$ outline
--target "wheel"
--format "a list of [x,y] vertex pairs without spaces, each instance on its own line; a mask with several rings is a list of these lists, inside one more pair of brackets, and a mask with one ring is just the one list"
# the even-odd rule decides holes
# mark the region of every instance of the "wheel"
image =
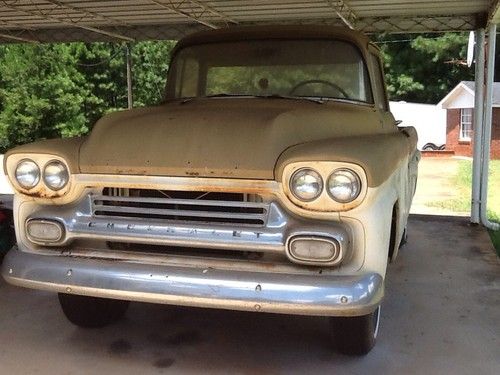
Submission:
[[366,315],[354,317],[331,317],[331,323],[333,330],[335,349],[343,354],[352,355],[366,355],[374,346],[378,332],[380,316],[380,306],[373,312]]
[[115,322],[124,316],[129,306],[129,301],[116,300],[67,294],[59,293],[58,295],[60,304],[63,312],[68,320],[79,327],[88,328],[100,328]]
[[433,151],[438,149],[438,148],[435,144],[431,143],[428,143],[424,145],[422,149],[424,151]]
[[407,232],[407,228],[405,228],[402,236],[400,241],[399,248],[401,248],[407,243],[408,237]]

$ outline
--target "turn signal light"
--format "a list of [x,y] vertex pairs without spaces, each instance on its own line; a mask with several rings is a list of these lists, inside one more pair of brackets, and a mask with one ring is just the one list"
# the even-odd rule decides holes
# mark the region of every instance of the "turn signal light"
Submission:
[[42,244],[55,243],[60,241],[63,237],[64,231],[62,224],[58,222],[50,220],[36,219],[32,219],[27,222],[26,227],[27,235],[31,242]]
[[293,261],[298,263],[314,265],[334,265],[338,263],[342,260],[342,253],[340,244],[335,239],[315,236],[296,236],[291,238],[288,242],[287,250],[289,257]]

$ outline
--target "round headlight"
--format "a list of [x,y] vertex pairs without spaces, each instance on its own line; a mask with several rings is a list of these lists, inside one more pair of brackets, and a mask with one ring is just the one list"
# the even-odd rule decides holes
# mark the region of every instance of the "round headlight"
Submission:
[[15,177],[18,184],[22,187],[26,189],[30,189],[36,186],[40,180],[40,170],[37,164],[33,161],[29,159],[25,159],[20,161],[17,166],[15,172]]
[[43,179],[46,186],[53,190],[59,190],[66,186],[68,182],[69,178],[69,174],[67,169],[65,165],[59,161],[55,160],[50,162],[45,166],[44,170]]
[[338,202],[343,203],[347,203],[352,201],[357,198],[361,190],[361,182],[359,176],[353,171],[349,169],[338,169],[333,172],[330,176],[328,180],[328,192],[331,198]]
[[305,168],[297,171],[292,175],[290,182],[290,189],[293,195],[298,199],[302,201],[311,201],[317,198],[321,193],[323,189],[323,181],[320,175],[315,171],[311,169]]

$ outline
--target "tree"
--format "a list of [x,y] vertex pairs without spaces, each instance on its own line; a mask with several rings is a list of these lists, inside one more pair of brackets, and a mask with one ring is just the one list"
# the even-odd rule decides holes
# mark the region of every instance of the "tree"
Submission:
[[468,67],[461,62],[466,59],[468,34],[464,33],[446,33],[441,35],[427,34],[418,36],[406,35],[385,35],[377,38],[383,54],[386,73],[386,80],[389,93],[392,100],[401,100],[435,104],[441,100],[460,80],[474,80],[474,69]]
[[[127,104],[125,45],[117,43],[70,43],[68,44],[40,44],[36,45],[20,44],[0,46],[0,153],[19,144],[31,142],[39,139],[82,135],[87,133],[101,116],[107,112],[125,109]],[[170,53],[174,45],[173,41],[141,42],[133,47],[134,83],[135,106],[152,105],[158,103],[163,95],[167,73]]]
[[84,99],[89,94],[84,85],[85,77],[79,73],[75,67],[76,60],[69,46],[64,44],[46,45],[29,45],[20,44],[3,47],[0,56],[0,100],[1,104],[0,121],[0,150],[4,151],[13,145],[25,143],[39,139],[57,137],[66,137],[82,134],[88,131],[88,125],[85,115],[81,110]]
[[166,84],[171,52],[175,44],[175,41],[165,41],[163,42],[141,42],[134,45],[132,51],[133,73],[133,82],[134,104],[136,106],[156,105],[163,97]]

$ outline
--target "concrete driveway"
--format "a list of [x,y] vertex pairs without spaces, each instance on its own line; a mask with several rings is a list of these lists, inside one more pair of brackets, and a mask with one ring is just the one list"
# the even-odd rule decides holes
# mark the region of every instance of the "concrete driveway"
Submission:
[[186,308],[140,304],[133,304],[125,320],[113,326],[98,330],[84,330],[73,327],[62,316],[55,295],[12,287],[0,280],[0,374],[112,374],[189,373],[273,374],[308,373],[333,374],[500,374],[500,266],[485,230],[469,226],[465,218],[411,217],[409,241],[395,263],[389,267],[386,297],[382,312],[382,323],[377,346],[368,356],[360,358],[351,358],[334,353],[331,349],[329,326],[326,319]]
[[453,177],[457,174],[458,168],[458,163],[459,159],[455,158],[447,158],[439,157],[435,158],[429,157],[423,157],[419,164],[419,173],[415,195],[412,202],[411,213],[420,214],[433,214],[455,216],[466,216],[470,214],[466,212],[462,213],[458,213],[429,205],[428,203],[458,198],[459,194],[456,190],[456,186],[453,185]]

